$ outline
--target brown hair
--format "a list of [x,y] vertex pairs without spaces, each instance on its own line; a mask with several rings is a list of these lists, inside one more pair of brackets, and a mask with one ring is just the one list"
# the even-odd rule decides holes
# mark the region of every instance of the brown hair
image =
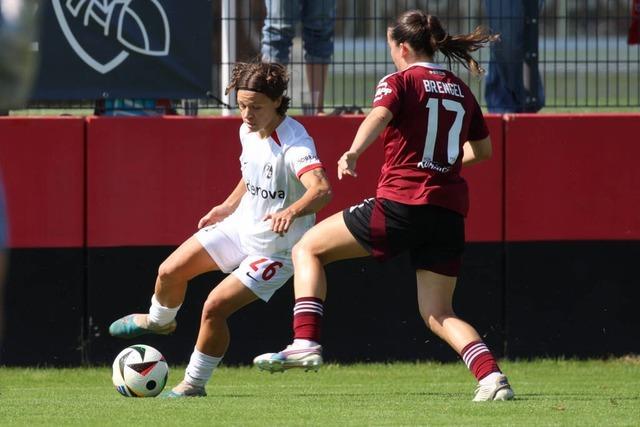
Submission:
[[452,36],[447,33],[436,16],[428,14],[420,10],[410,10],[399,16],[395,24],[389,28],[391,39],[398,43],[407,43],[417,52],[422,52],[432,58],[438,50],[446,57],[450,66],[452,60],[459,62],[476,76],[486,72],[470,54],[491,42],[499,40],[499,34],[491,34],[486,28],[477,27],[472,33]]
[[286,67],[278,63],[252,62],[246,63],[238,63],[234,66],[229,84],[226,89],[225,94],[228,94],[232,89],[241,90],[247,90],[262,93],[274,101],[281,97],[281,103],[277,110],[278,115],[284,116],[289,106],[290,98],[284,94],[287,88],[289,79]]

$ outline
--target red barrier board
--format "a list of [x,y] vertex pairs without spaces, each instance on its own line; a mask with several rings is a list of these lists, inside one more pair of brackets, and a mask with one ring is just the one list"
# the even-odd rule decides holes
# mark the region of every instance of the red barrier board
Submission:
[[[241,121],[237,118],[90,118],[87,126],[88,158],[88,245],[93,246],[167,245],[179,244],[194,231],[198,219],[215,204],[223,200],[235,186],[240,176],[238,158],[240,151],[238,131]],[[318,215],[318,221],[374,195],[383,156],[381,141],[375,142],[357,163],[358,178],[337,179],[337,159],[349,148],[363,116],[344,116],[340,117],[297,117],[313,138],[333,187],[333,200]],[[501,181],[502,175],[501,122],[498,116],[489,119],[495,147],[494,159],[484,165],[473,166],[468,172],[473,203],[470,218],[469,240],[500,241],[502,232]],[[209,188],[205,182],[216,183]]]
[[[313,137],[320,156],[324,164],[333,187],[333,200],[318,216],[319,220],[352,205],[360,203],[363,199],[374,196],[378,177],[383,161],[383,148],[380,139],[371,145],[359,160],[356,167],[358,174],[357,178],[346,177],[340,182],[337,178],[337,160],[350,146],[358,128],[364,116],[344,116],[342,117],[301,117],[297,118]],[[488,115],[486,119],[491,133],[494,151],[492,159],[486,162],[463,169],[463,175],[469,184],[471,208],[467,221],[467,241],[500,241],[503,237],[503,168],[504,164],[503,153],[503,122],[500,115]]]
[[503,225],[504,221],[503,205],[504,201],[504,133],[502,115],[486,115],[485,118],[490,131],[493,151],[492,158],[481,163],[467,167],[463,167],[462,176],[467,180],[470,196],[470,208],[466,223],[466,241],[482,241],[489,242],[502,241],[504,237]]
[[323,117],[296,117],[305,127],[314,140],[320,158],[332,185],[333,197],[331,202],[317,215],[317,219],[321,220],[343,209],[360,203],[367,198],[374,197],[378,178],[383,161],[383,148],[380,140],[375,141],[360,158],[356,165],[357,178],[345,177],[339,181],[337,177],[337,162],[344,152],[349,149],[359,126],[365,116],[341,116],[335,117],[325,116]]
[[183,241],[197,230],[197,222],[211,207],[223,201],[235,187],[240,178],[239,156],[241,149],[238,134],[240,118],[194,118],[176,117],[154,118],[111,118],[102,117],[87,119],[87,165],[88,175],[87,184],[88,246],[175,245]]
[[83,247],[84,240],[84,118],[22,118],[0,118],[0,164],[6,193],[9,225],[9,245],[14,248],[41,247]]
[[506,123],[506,239],[510,241],[561,240],[621,240],[640,239],[640,170],[635,162],[640,156],[640,114],[584,115],[521,115],[509,117]]

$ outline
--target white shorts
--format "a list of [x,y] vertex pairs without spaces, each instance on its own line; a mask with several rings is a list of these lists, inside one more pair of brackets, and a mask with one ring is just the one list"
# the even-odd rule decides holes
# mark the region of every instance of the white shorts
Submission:
[[289,252],[273,254],[266,256],[258,254],[248,254],[242,249],[236,227],[230,227],[229,224],[219,223],[201,229],[194,234],[196,238],[223,272],[232,274],[261,299],[267,302],[275,292],[286,283],[293,274],[293,264]]

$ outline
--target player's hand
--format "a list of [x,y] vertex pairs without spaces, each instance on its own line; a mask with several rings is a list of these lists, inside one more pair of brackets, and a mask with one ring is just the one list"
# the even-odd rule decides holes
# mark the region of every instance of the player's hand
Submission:
[[267,214],[263,219],[264,221],[271,220],[271,227],[274,232],[282,236],[288,231],[292,223],[295,218],[294,214],[288,209],[284,209],[284,210],[270,214]]
[[356,153],[351,151],[346,151],[338,161],[338,169],[337,167],[338,179],[341,180],[345,176],[357,177],[358,176],[355,170],[357,159],[358,157]]
[[198,229],[200,229],[218,222],[221,221],[232,213],[234,211],[229,207],[225,205],[218,205],[213,208],[205,215],[199,220],[198,225]]

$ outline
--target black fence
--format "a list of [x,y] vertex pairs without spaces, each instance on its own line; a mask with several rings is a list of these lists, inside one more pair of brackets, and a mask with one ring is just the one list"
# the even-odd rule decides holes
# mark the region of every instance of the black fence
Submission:
[[[288,58],[291,79],[289,91],[294,112],[314,113],[318,106],[318,93],[309,83],[310,78],[325,81],[323,93],[325,112],[359,112],[368,109],[376,82],[385,75],[395,71],[386,46],[386,29],[396,16],[408,9],[422,9],[439,17],[450,34],[467,33],[480,24],[495,29],[498,22],[506,36],[502,43],[522,42],[523,56],[508,59],[517,70],[520,66],[528,99],[524,102],[541,103],[540,95],[535,89],[539,82],[544,89],[544,110],[549,111],[632,111],[640,107],[640,45],[629,43],[634,0],[522,0],[523,11],[514,13],[512,6],[520,1],[509,0],[344,0],[335,2],[335,18],[324,16],[323,27],[335,25],[332,54],[326,69],[326,79],[322,78],[322,67],[306,71],[305,49],[302,39],[303,27],[299,22]],[[223,92],[225,77],[233,62],[252,60],[261,56],[267,4],[277,0],[225,0],[213,3],[212,66],[211,90],[198,99],[173,101],[178,113],[193,114],[217,114],[229,104],[227,111],[234,113],[233,96],[225,98]],[[32,101],[29,112],[52,109],[93,112],[96,101],[76,101],[60,100],[43,102]],[[483,106],[487,106],[486,79],[475,77],[457,63],[451,68],[469,84]],[[491,49],[481,49],[475,55],[481,66],[491,70]],[[316,4],[331,0],[317,0]],[[272,17],[272,24],[278,20]]]

